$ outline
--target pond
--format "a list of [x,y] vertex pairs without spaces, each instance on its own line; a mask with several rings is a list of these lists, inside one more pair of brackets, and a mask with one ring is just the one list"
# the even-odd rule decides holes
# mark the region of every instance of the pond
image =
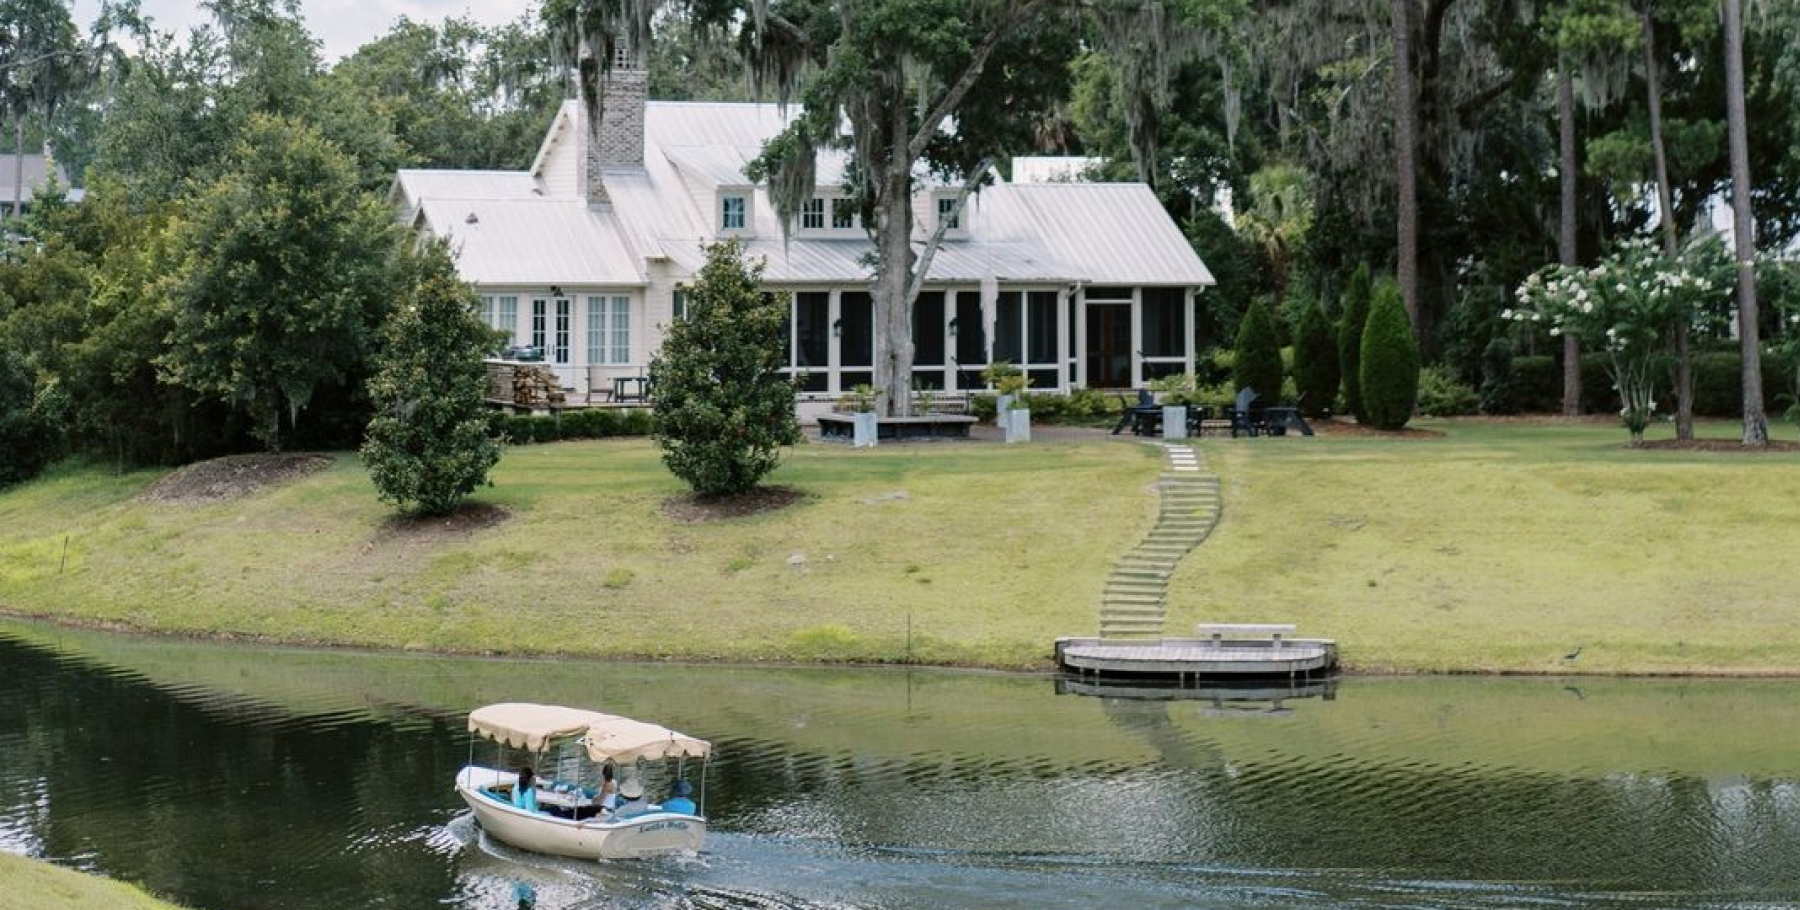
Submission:
[[[937,671],[758,668],[471,659],[221,646],[0,623],[0,847],[129,880],[200,910],[435,906],[513,909],[519,885],[533,889],[539,907],[815,908],[1270,907],[1719,907],[1800,902],[1800,682],[1482,678],[1348,679],[1329,686],[1275,692],[1081,694],[1046,677]],[[700,856],[602,865],[532,856],[490,841],[471,822],[449,784],[468,754],[462,719],[468,707],[501,699],[572,703],[657,720],[717,743],[706,787],[713,832]]]

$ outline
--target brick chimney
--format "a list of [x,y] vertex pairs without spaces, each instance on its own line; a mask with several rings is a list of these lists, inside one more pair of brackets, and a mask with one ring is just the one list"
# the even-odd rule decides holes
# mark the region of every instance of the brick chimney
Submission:
[[597,73],[600,96],[600,116],[598,124],[590,124],[586,144],[586,182],[588,202],[593,205],[610,205],[602,175],[605,170],[614,169],[640,168],[644,166],[644,136],[647,96],[647,72],[635,51],[621,43],[616,49],[611,68]]

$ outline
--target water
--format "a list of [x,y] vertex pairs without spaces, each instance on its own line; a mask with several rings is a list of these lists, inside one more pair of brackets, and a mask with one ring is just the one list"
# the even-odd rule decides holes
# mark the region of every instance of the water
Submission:
[[[199,910],[388,907],[509,908],[524,883],[544,908],[1547,907],[1800,907],[1800,682],[1461,679],[1353,680],[1303,691],[1191,700],[1062,694],[1050,678],[968,673],[663,666],[457,659],[210,646],[0,624],[0,847],[131,880]],[[717,743],[706,786],[713,832],[701,856],[603,865],[533,856],[484,838],[449,787],[468,754],[462,716],[470,706],[503,699],[590,705],[662,721]]]

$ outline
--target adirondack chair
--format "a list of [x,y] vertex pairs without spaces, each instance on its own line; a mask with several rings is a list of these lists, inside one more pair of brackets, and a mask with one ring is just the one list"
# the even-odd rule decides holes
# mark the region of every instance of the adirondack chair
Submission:
[[1259,435],[1260,430],[1259,421],[1252,419],[1251,405],[1259,396],[1253,389],[1246,387],[1239,390],[1231,414],[1231,436],[1236,439],[1240,434],[1252,436]]

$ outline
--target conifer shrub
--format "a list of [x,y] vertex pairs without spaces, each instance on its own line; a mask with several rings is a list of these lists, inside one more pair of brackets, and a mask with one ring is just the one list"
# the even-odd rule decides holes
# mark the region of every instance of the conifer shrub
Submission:
[[1284,370],[1278,338],[1266,303],[1260,299],[1253,302],[1241,320],[1234,348],[1233,377],[1236,388],[1252,388],[1257,394],[1257,403],[1263,407],[1279,404],[1282,388]]
[[1339,360],[1346,409],[1361,419],[1363,414],[1360,378],[1361,340],[1371,304],[1372,282],[1370,270],[1366,263],[1358,266],[1351,274],[1342,297],[1344,314],[1338,328]]
[[1412,416],[1417,401],[1421,365],[1419,351],[1398,285],[1385,280],[1374,292],[1360,347],[1360,385],[1363,409],[1358,419],[1378,429],[1395,430],[1403,428]]
[[1327,416],[1333,410],[1339,386],[1337,338],[1331,322],[1324,314],[1321,307],[1315,302],[1306,309],[1300,320],[1295,339],[1293,373],[1301,407],[1306,415],[1316,417]]
[[783,373],[788,303],[784,295],[765,295],[761,289],[762,265],[744,263],[738,241],[705,245],[706,264],[686,290],[686,316],[671,325],[663,345],[650,365],[649,378],[654,393],[653,432],[669,469],[701,496],[747,492],[778,466],[782,447],[795,445],[802,439],[795,411],[795,386]]
[[1508,415],[1518,413],[1520,408],[1518,389],[1519,381],[1514,369],[1514,347],[1510,339],[1504,336],[1496,336],[1485,347],[1482,358],[1482,381],[1479,395],[1481,412],[1490,415]]

